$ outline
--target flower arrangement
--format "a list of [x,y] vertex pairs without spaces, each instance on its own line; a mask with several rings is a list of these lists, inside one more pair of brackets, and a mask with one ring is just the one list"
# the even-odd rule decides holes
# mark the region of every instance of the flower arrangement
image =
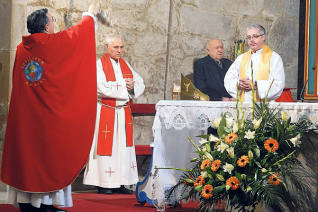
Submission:
[[257,205],[260,204],[275,211],[308,211],[312,200],[311,184],[313,177],[300,158],[303,145],[312,144],[308,135],[312,130],[313,123],[305,119],[292,123],[287,113],[276,108],[270,108],[267,102],[258,103],[254,102],[250,114],[245,119],[243,108],[239,108],[239,102],[237,102],[237,115],[236,119],[225,114],[210,123],[217,129],[215,134],[200,135],[199,145],[189,138],[196,150],[198,157],[191,160],[191,169],[174,169],[184,171],[176,187],[183,187],[182,199],[187,199],[191,198],[200,200],[200,211],[213,211],[217,209],[216,204],[220,203],[225,204],[227,209],[236,209],[240,211],[254,211]]

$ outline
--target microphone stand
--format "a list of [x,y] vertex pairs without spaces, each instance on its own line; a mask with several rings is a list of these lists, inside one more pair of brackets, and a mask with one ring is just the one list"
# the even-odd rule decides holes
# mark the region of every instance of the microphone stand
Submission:
[[307,79],[303,87],[302,88],[300,95],[300,98],[301,102],[304,102],[304,92],[307,85],[309,79]]

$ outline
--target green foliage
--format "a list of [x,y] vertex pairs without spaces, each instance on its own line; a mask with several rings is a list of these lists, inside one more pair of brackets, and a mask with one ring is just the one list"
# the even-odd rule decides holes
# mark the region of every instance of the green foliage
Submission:
[[[286,113],[276,108],[270,108],[267,103],[254,103],[253,120],[243,118],[239,120],[224,115],[217,120],[211,121],[217,128],[217,135],[201,135],[201,145],[196,145],[192,138],[188,138],[195,147],[199,156],[191,161],[193,168],[183,173],[177,187],[182,185],[184,190],[183,199],[200,199],[200,211],[212,211],[216,209],[215,205],[221,200],[226,203],[228,207],[235,208],[241,211],[254,211],[257,204],[261,204],[275,211],[300,211],[309,208],[312,201],[311,186],[315,177],[309,172],[309,168],[304,166],[300,158],[304,146],[311,146],[310,150],[315,151],[309,133],[313,134],[313,125],[310,121],[303,119],[293,123]],[[206,186],[212,186],[213,192],[209,191]],[[239,106],[236,113],[240,113]],[[199,177],[205,180],[200,182]]]

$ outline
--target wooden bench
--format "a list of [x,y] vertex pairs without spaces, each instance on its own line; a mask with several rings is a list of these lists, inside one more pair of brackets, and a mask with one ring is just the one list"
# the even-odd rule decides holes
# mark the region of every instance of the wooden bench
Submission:
[[[144,104],[132,103],[131,106],[131,110],[132,114],[134,117],[139,116],[155,116],[156,111],[155,108],[155,104]],[[151,145],[135,145],[135,149],[136,155],[152,155],[152,150],[150,146]]]

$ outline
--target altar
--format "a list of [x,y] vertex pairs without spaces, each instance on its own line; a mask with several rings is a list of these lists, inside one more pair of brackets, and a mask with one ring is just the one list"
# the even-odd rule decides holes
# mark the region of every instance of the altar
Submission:
[[[187,138],[191,137],[197,144],[200,139],[196,136],[207,133],[207,128],[211,126],[210,122],[225,113],[229,116],[236,118],[236,102],[191,101],[177,101],[161,100],[156,105],[156,113],[153,125],[154,146],[153,153],[153,158],[151,166],[145,180],[137,185],[136,195],[139,202],[147,201],[150,204],[152,204],[151,200],[159,193],[154,192],[152,179],[155,172],[155,168],[179,168],[184,169],[189,168],[189,162],[191,158],[195,157],[194,148]],[[282,109],[291,117],[292,122],[304,118],[310,119],[314,123],[318,121],[318,103],[290,103],[272,102],[269,107]],[[167,169],[157,169],[156,174],[159,181],[164,191],[177,183],[182,171]],[[242,107],[245,112],[245,116],[248,116],[251,104],[245,102]]]

